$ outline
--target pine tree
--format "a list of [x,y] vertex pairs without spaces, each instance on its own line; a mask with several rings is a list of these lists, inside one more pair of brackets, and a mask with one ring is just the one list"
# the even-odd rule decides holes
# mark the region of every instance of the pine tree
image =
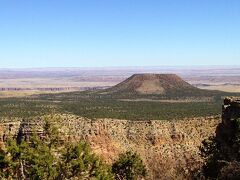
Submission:
[[24,180],[28,179],[39,180],[83,179],[101,179],[106,180],[114,178],[109,167],[93,153],[91,153],[91,149],[87,144],[82,142],[74,143],[70,142],[66,143],[62,142],[57,128],[47,118],[43,130],[44,128],[43,136],[40,136],[35,133],[29,135],[28,141],[23,138],[19,142],[14,138],[9,138],[5,145],[5,149],[0,151],[0,179],[20,179]]
[[135,180],[145,178],[147,175],[147,171],[145,166],[143,163],[143,162],[138,154],[127,151],[129,152],[123,153],[125,154],[120,154],[119,158],[112,166],[112,171],[115,175],[115,179],[120,180]]
[[105,180],[103,179],[109,180],[113,179],[113,175],[111,173],[111,169],[102,161],[94,154],[90,152],[90,148],[88,144],[81,142],[80,142],[76,144],[68,144],[62,155],[61,160],[61,177],[63,178],[70,179],[74,177],[78,177],[80,179],[89,179],[93,178],[100,179]]

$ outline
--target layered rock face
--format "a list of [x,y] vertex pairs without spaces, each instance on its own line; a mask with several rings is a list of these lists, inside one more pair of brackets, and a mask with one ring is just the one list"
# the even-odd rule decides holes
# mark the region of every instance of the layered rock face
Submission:
[[[117,158],[120,153],[130,150],[139,153],[149,170],[149,179],[185,179],[190,178],[191,173],[202,165],[202,160],[199,155],[198,147],[200,146],[202,140],[212,135],[215,131],[217,125],[220,121],[220,117],[197,118],[171,121],[161,121],[157,120],[145,121],[135,121],[111,119],[98,119],[92,120],[75,116],[63,115],[58,115],[58,124],[63,135],[70,140],[74,140],[83,139],[89,142],[94,152],[98,154],[109,163],[111,163]],[[22,130],[25,134],[28,132],[29,126],[33,126],[33,124],[25,124]],[[7,133],[7,129],[12,125],[10,121],[8,127],[6,123],[0,127],[6,130],[3,132]],[[22,125],[15,122],[14,128],[16,135],[20,131],[16,129]],[[13,130],[11,133],[14,134]]]
[[135,151],[141,155],[149,170],[150,179],[174,179],[178,178],[187,179],[195,169],[200,167],[202,163],[199,153],[198,147],[201,145],[202,140],[214,134],[216,127],[220,120],[220,117],[210,117],[208,118],[196,118],[189,120],[186,119],[172,122],[168,121],[132,121],[108,119],[86,120],[81,119],[69,121],[68,126],[62,126],[72,132],[76,132],[76,137],[80,137],[90,142],[91,146],[96,153],[101,155],[104,159],[110,163],[117,157],[119,153],[129,150]]

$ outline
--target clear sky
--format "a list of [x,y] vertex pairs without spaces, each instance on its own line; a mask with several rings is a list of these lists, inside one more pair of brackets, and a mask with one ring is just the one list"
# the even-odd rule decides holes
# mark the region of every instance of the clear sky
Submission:
[[43,67],[91,67],[114,66],[159,66],[163,65],[167,66],[204,65],[240,65],[240,0],[0,0],[0,68]]

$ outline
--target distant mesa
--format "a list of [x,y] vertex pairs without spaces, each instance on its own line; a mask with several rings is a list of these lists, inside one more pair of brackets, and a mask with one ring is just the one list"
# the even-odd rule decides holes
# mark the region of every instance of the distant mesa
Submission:
[[129,78],[113,87],[109,89],[108,90],[108,91],[113,92],[125,92],[141,94],[162,94],[162,95],[171,90],[180,90],[184,88],[189,88],[192,86],[191,85],[184,81],[178,76],[174,74],[134,74]]
[[111,95],[117,97],[138,97],[151,96],[153,95],[159,97],[164,97],[168,96],[170,97],[197,96],[201,95],[204,93],[209,92],[211,91],[203,90],[199,89],[191,85],[175,74],[135,74],[130,77],[124,81],[112,87],[101,92],[102,95]]

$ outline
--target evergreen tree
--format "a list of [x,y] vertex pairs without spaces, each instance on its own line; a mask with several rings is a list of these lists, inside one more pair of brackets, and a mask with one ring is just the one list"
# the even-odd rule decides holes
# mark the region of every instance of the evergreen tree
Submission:
[[70,143],[64,143],[61,139],[58,130],[51,121],[47,120],[44,126],[44,131],[42,136],[40,136],[35,133],[29,135],[29,138],[22,138],[20,142],[13,138],[9,138],[5,145],[5,149],[0,150],[0,179],[20,179],[24,180],[28,179],[39,180],[83,179],[113,179],[113,176],[109,167],[94,154],[91,151],[89,146],[85,143],[80,142],[76,144]]
[[10,162],[6,153],[4,150],[0,149],[0,178],[3,179],[7,178],[11,175],[9,174],[12,174],[12,168],[11,170]]
[[123,153],[125,154],[120,154],[119,158],[112,166],[112,171],[115,175],[115,179],[120,180],[134,180],[141,179],[147,176],[147,171],[145,166],[143,163],[143,162],[138,154],[127,151],[129,152]]
[[60,168],[62,173],[61,176],[63,178],[70,179],[74,177],[77,177],[81,179],[89,179],[93,178],[100,179],[105,180],[103,179],[109,180],[113,179],[113,175],[111,173],[111,169],[106,165],[94,154],[90,152],[90,148],[88,144],[80,142],[76,144],[68,144],[62,155],[62,159]]

